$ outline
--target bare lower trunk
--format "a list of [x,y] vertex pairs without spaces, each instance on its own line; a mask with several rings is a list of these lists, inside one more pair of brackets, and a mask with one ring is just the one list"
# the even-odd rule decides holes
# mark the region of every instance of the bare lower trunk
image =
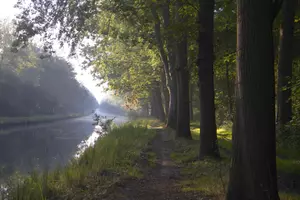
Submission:
[[164,114],[162,101],[161,94],[159,86],[159,83],[155,83],[154,87],[152,91],[152,105],[153,111],[152,116],[157,118],[164,122],[165,119],[165,114]]
[[291,91],[290,82],[292,77],[293,53],[293,40],[294,24],[294,20],[296,5],[296,0],[286,0],[283,4],[283,10],[282,12],[283,16],[283,20],[281,25],[280,34],[280,45],[279,54],[278,77],[278,114],[277,114],[280,127],[281,127],[288,123],[292,118],[292,112]]
[[200,128],[201,132],[200,137],[200,158],[208,156],[215,157],[219,157],[219,152],[217,142],[216,126],[215,111],[214,96],[213,65],[213,40],[214,6],[214,0],[199,0],[200,8],[198,16],[200,30],[199,33],[199,37],[198,41],[199,45],[198,68],[199,83],[200,101]]
[[237,89],[236,110],[235,123],[233,131],[233,151],[232,166],[230,172],[230,178],[227,195],[227,200],[279,200],[277,186],[276,161],[275,130],[275,118],[274,67],[273,43],[272,32],[272,23],[273,19],[272,0],[238,0],[238,25],[237,80]]
[[171,85],[169,89],[169,106],[168,110],[169,110],[167,122],[166,126],[174,129],[176,128],[177,112],[177,84],[176,80],[172,80]]
[[143,104],[141,109],[142,113],[142,116],[147,117],[149,116],[149,107],[148,102]]
[[161,79],[162,84],[161,85],[162,87],[161,88],[163,96],[164,105],[165,115],[168,116],[169,110],[169,94],[168,89],[166,84],[166,80],[165,77],[164,72],[162,72]]
[[193,92],[194,88],[194,85],[192,84],[190,84],[190,89],[189,93],[190,97],[189,99],[190,103],[189,107],[190,109],[190,120],[192,121],[194,119],[193,104],[193,94],[194,90]]

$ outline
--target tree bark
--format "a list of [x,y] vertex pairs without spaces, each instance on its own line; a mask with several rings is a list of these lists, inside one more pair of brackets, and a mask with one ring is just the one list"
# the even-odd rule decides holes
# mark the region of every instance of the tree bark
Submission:
[[166,83],[165,74],[164,76],[164,71],[162,71],[161,78],[162,85],[161,83],[162,88],[161,88],[163,96],[164,105],[165,115],[168,116],[169,108],[169,94],[168,89]]
[[193,96],[194,88],[194,84],[191,83],[190,86],[189,95],[190,95],[189,99],[190,103],[189,107],[190,109],[190,120],[191,122],[194,118],[193,105]]
[[[188,49],[187,36],[185,32],[184,32],[180,35],[182,35],[177,42],[177,55],[176,53],[178,68],[177,72],[178,76],[177,85],[178,90],[177,99],[178,99],[177,104],[177,118],[176,135],[179,137],[183,137],[191,139],[190,123],[189,104],[189,77],[188,60],[187,55],[188,57]],[[177,16],[177,20],[180,24],[184,22],[184,18],[180,15],[179,10],[182,6],[181,2],[177,1],[176,4]]]
[[233,156],[227,195],[227,200],[279,200],[277,185],[276,158],[275,133],[275,105],[274,56],[273,47],[272,24],[274,14],[272,0],[237,0],[238,9],[237,10],[238,24],[237,65],[236,113],[233,134]]
[[159,84],[158,82],[155,82],[152,91],[152,109],[152,116],[163,121],[165,120],[165,115],[164,113],[162,99]]
[[200,6],[198,17],[199,29],[200,27],[198,42],[199,46],[198,65],[199,87],[200,107],[200,128],[201,132],[200,137],[200,152],[199,157],[202,158],[208,156],[215,157],[219,157],[219,152],[217,142],[216,126],[215,111],[214,96],[213,65],[213,42],[214,20],[214,0],[199,0]]
[[278,76],[278,115],[277,113],[279,125],[281,127],[288,123],[292,118],[292,111],[291,92],[290,83],[292,76],[293,54],[293,43],[294,25],[294,21],[296,5],[296,0],[286,0],[283,4],[282,14],[283,18],[280,30],[280,46],[279,53]]
[[177,125],[177,115],[178,117],[177,108],[177,100],[178,93],[177,95],[178,90],[177,85],[178,87],[177,79],[178,81],[178,75],[176,69],[176,62],[175,51],[176,45],[173,32],[170,31],[170,5],[171,1],[170,0],[166,0],[162,7],[163,26],[165,31],[166,31],[166,47],[168,56],[169,66],[170,86],[173,90],[173,94],[170,95],[169,104],[169,112],[175,113],[173,115],[169,115],[168,118],[167,127],[170,127],[175,129]]

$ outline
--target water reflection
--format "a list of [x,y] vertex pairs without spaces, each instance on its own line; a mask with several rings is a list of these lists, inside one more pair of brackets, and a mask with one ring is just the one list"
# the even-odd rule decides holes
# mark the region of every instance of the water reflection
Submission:
[[87,140],[82,141],[78,146],[78,150],[75,155],[74,157],[77,158],[79,158],[88,147],[90,147],[94,146],[94,145],[98,138],[104,134],[101,130],[103,129],[99,126],[97,126],[95,127],[96,131],[95,129],[92,134],[89,136]]
[[[78,146],[78,150],[75,155],[74,157],[77,158],[79,158],[88,147],[92,147],[99,138],[100,137],[106,134],[103,130],[101,126],[97,125],[94,130],[92,134],[85,140],[81,142]],[[112,126],[116,126],[126,122],[127,120],[127,118],[123,117],[118,117],[114,119]],[[114,118],[114,116],[106,115],[108,120]]]
[[[72,158],[79,155],[88,147],[93,145],[100,135],[94,131],[94,126],[92,126],[93,121],[91,116],[88,117],[54,123],[40,126],[28,127],[24,127],[17,129],[5,134],[0,134],[0,179],[3,179],[18,171],[22,174],[26,174],[31,173],[34,169],[41,170],[51,170],[56,168],[65,166],[70,160]],[[121,124],[128,120],[124,117],[118,117],[115,121],[116,124]]]

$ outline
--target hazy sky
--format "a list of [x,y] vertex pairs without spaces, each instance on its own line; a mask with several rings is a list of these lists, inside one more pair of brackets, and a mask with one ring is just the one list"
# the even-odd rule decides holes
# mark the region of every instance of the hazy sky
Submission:
[[[97,99],[99,101],[105,97],[106,95],[102,90],[102,89],[96,86],[96,81],[94,81],[92,77],[88,72],[81,69],[79,62],[73,59],[72,60],[68,60],[73,64],[75,70],[77,73],[77,80],[85,85],[94,95]],[[18,12],[18,10],[14,8],[14,6],[17,1],[18,0],[0,0],[0,19],[5,19],[5,18],[9,19],[13,19],[14,17]],[[61,49],[56,49],[58,55],[67,58],[68,53],[67,50]]]

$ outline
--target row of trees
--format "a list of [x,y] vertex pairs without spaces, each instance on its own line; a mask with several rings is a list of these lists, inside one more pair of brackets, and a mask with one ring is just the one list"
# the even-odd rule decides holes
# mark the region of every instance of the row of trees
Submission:
[[[278,199],[276,167],[276,118],[276,110],[279,127],[283,128],[290,123],[299,121],[299,75],[299,67],[297,57],[297,49],[293,50],[294,21],[298,22],[296,11],[296,0],[224,0],[220,1],[208,0],[188,1],[184,0],[140,1],[136,0],[120,1],[105,0],[99,1],[89,0],[67,1],[59,0],[54,2],[48,1],[32,1],[32,4],[17,4],[23,11],[18,20],[18,39],[14,45],[26,44],[30,38],[37,34],[42,35],[47,45],[51,46],[51,39],[55,37],[61,41],[67,41],[75,49],[82,40],[89,39],[82,46],[82,55],[86,57],[85,67],[92,67],[94,75],[108,84],[110,88],[125,99],[128,107],[144,109],[146,114],[149,108],[153,116],[166,121],[167,126],[175,129],[178,137],[191,138],[190,121],[194,108],[199,109],[201,132],[199,157],[220,157],[217,142],[216,126],[227,121],[234,121],[233,130],[233,155],[227,199],[231,200],[256,199]],[[59,33],[51,31],[59,26]],[[279,12],[281,17],[276,18]],[[199,98],[194,99],[198,93]]]
[[12,22],[7,21],[0,21],[0,47],[1,51],[0,56],[0,116],[5,117],[14,117],[40,115],[63,114],[91,112],[98,104],[96,100],[88,90],[75,79],[75,74],[70,64],[62,58],[56,57],[40,59],[40,55],[44,53],[32,44],[18,52],[11,52],[11,45],[14,39]]

